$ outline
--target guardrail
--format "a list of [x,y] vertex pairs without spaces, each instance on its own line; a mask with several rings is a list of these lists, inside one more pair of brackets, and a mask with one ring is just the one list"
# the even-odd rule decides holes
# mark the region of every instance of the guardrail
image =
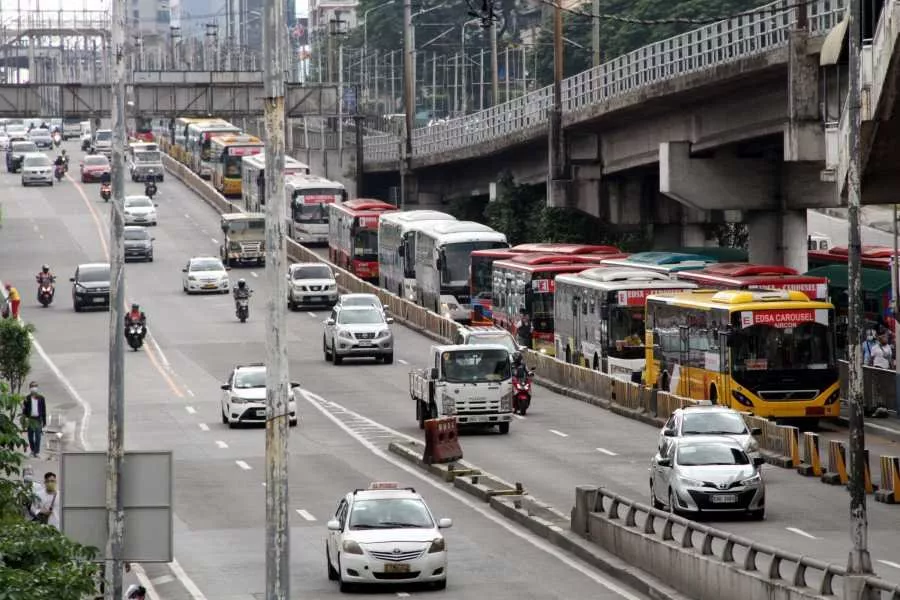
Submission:
[[[882,411],[896,411],[898,399],[896,397],[896,374],[894,370],[884,369],[867,366],[863,366],[863,406],[866,416],[870,416]],[[847,361],[841,360],[839,364],[839,373],[841,384],[841,398],[845,401],[847,397],[848,367]]]
[[111,24],[111,18],[108,11],[89,11],[61,10],[56,12],[44,11],[25,14],[21,17],[11,18],[5,21],[7,31],[12,35],[23,34],[30,31],[72,30],[89,31],[109,31]]
[[[654,567],[665,568],[668,564],[666,582],[685,594],[705,598],[727,598],[737,594],[744,598],[767,597],[758,593],[778,588],[773,597],[796,598],[851,598],[851,586],[845,585],[846,568],[784,551],[636,502],[601,487],[582,486],[577,489],[571,524],[572,531],[596,543],[638,568],[654,572]],[[900,586],[874,577],[866,577],[863,584],[866,591],[887,593],[890,600],[900,600]],[[630,540],[649,540],[653,543],[649,549],[645,543],[629,543]],[[632,536],[614,534],[612,528],[628,531]],[[692,565],[693,561],[712,561],[712,565]],[[696,577],[698,570],[708,573],[709,577]],[[852,596],[853,600],[864,596]]]
[[[761,54],[786,45],[797,20],[797,4],[791,0],[778,0],[740,16],[710,24],[646,46],[565,79],[562,83],[562,100],[564,113],[604,102],[667,80]],[[454,150],[544,125],[547,121],[552,103],[552,86],[547,86],[485,110],[414,130],[412,136],[412,156],[416,158]],[[804,4],[808,15],[808,31],[813,35],[825,35],[844,15],[844,0],[814,0]],[[388,155],[374,138],[371,148],[366,144],[365,159],[373,162],[398,160],[399,156]]]

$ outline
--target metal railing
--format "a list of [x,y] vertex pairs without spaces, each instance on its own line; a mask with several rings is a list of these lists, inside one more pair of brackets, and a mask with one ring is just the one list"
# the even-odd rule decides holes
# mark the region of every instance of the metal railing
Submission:
[[[565,79],[562,83],[562,100],[564,113],[600,103],[669,79],[701,71],[763,53],[787,45],[790,32],[796,22],[796,4],[791,0],[777,0],[758,9],[752,13],[713,23],[647,46]],[[486,110],[414,130],[412,136],[412,157],[422,157],[454,150],[546,125],[552,105],[552,87],[548,86]],[[809,32],[815,35],[824,35],[843,16],[843,0],[815,0],[807,5]],[[373,146],[366,144],[365,159],[373,162],[398,159],[388,157],[382,146],[372,139]]]
[[[653,539],[655,543],[673,544],[687,552],[695,552],[702,556],[772,582],[786,584],[806,593],[828,598],[839,598],[844,595],[843,579],[846,575],[845,568],[785,551],[698,523],[683,517],[636,502],[601,487],[596,489],[584,487],[576,490],[576,506],[573,512],[572,530],[576,533],[602,543],[592,532],[592,523],[597,519],[603,519]],[[866,589],[879,592],[882,598],[900,600],[900,586],[874,577],[866,577]]]
[[108,11],[87,11],[62,10],[54,12],[46,11],[26,14],[6,20],[4,24],[8,32],[13,35],[26,33],[32,31],[68,30],[87,31],[108,31],[111,26],[111,18]]

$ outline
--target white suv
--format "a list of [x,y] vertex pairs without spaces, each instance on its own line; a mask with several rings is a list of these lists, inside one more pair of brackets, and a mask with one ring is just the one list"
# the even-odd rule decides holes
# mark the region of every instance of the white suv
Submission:
[[729,408],[708,403],[704,403],[676,409],[659,433],[658,448],[662,449],[667,438],[676,438],[696,436],[712,436],[729,438],[739,443],[746,453],[752,458],[761,456],[759,452],[759,444],[756,437],[762,434],[761,429],[748,427],[741,413]]
[[[239,365],[234,368],[226,383],[221,386],[222,391],[221,412],[222,423],[232,428],[242,423],[266,423],[266,367],[261,362],[247,365]],[[289,403],[290,426],[296,426],[298,422],[298,417],[296,409],[296,402],[292,397]],[[299,384],[291,383],[292,393]]]
[[315,262],[308,263],[295,263],[290,265],[287,276],[289,283],[287,300],[289,309],[294,310],[301,306],[334,306],[338,300],[338,294],[335,276],[327,264]]
[[518,344],[514,336],[508,330],[493,326],[459,326],[454,339],[454,343],[458,345],[492,345],[497,344],[505,346],[509,351],[511,356],[515,352],[523,352],[526,348]]

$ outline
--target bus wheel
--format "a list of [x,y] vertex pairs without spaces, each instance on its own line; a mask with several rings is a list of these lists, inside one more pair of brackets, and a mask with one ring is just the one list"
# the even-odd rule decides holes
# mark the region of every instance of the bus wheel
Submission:
[[717,389],[715,386],[711,386],[710,390],[709,395],[710,402],[714,405],[716,405],[718,400],[717,395]]

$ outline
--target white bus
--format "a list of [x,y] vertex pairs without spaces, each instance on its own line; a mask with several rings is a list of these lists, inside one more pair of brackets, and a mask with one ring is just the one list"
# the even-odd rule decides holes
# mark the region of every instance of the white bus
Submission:
[[329,226],[329,205],[345,201],[348,197],[345,188],[341,183],[310,175],[293,175],[285,180],[285,192],[290,221],[290,235],[296,242],[311,244],[323,244],[328,242]]
[[561,274],[555,278],[554,341],[557,359],[591,368],[625,380],[639,382],[645,365],[645,306],[648,295],[666,295],[696,288],[696,284],[671,278],[665,274],[652,271],[614,267],[599,267],[575,273]]
[[469,270],[472,251],[478,250],[510,247],[505,235],[485,225],[470,221],[447,221],[422,231],[416,231],[415,250],[415,267],[417,302],[426,308],[440,314],[440,295],[453,295],[460,304],[468,304],[470,300],[470,277]]
[[379,287],[415,303],[417,297],[416,292],[415,259],[415,233],[437,223],[457,220],[453,216],[443,212],[427,210],[414,210],[385,214],[379,219],[378,234]]
[[[243,157],[241,162],[242,176],[242,206],[245,211],[256,212],[261,212],[265,203],[265,183],[264,179],[265,165],[265,154],[262,153]],[[305,175],[310,173],[309,166],[285,154],[284,161],[284,174],[286,178],[292,175]]]

